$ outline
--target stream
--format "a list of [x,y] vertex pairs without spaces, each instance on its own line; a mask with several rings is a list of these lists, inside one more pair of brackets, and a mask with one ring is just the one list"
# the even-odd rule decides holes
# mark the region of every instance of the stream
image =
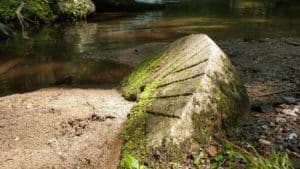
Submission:
[[150,11],[135,13],[116,12],[106,13],[97,13],[87,21],[72,23],[59,23],[32,28],[29,32],[30,40],[24,40],[19,35],[5,42],[0,42],[0,96],[8,95],[14,93],[25,92],[54,85],[95,86],[108,83],[119,83],[124,76],[128,73],[134,64],[118,62],[118,57],[122,54],[122,50],[152,43],[170,42],[180,37],[191,34],[200,33],[208,34],[212,39],[219,40],[242,38],[267,38],[300,37],[300,2],[296,0],[285,1],[257,0],[228,0],[224,1],[212,0],[189,0],[185,3],[173,3],[168,5],[166,9],[155,11]]

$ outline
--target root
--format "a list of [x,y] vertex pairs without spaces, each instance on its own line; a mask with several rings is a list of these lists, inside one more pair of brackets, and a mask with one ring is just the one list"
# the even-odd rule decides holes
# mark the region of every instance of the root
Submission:
[[18,19],[21,26],[22,32],[22,37],[25,39],[29,39],[28,34],[27,36],[26,28],[30,27],[29,26],[29,25],[25,20],[22,14],[21,13],[22,10],[25,4],[24,2],[21,2],[20,6],[16,9],[15,13],[16,13]]

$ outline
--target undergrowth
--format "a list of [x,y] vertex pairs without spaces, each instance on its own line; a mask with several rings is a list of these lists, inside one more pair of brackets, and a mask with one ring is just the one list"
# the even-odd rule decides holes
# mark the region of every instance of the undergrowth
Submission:
[[230,143],[225,143],[222,147],[223,149],[216,155],[212,161],[211,165],[211,169],[216,169],[221,167],[231,169],[239,168],[252,169],[293,169],[292,163],[291,162],[287,154],[287,153],[282,152],[278,152],[272,149],[272,153],[268,156],[261,156],[253,146],[249,146],[249,147],[251,151],[249,152],[243,149],[239,148],[233,148]]
[[38,20],[44,22],[46,22],[51,21],[55,19],[55,16],[51,8],[52,4],[53,4],[54,0],[0,0],[0,21],[3,22],[7,22],[12,21],[17,19],[17,17],[15,13],[16,10],[20,5],[22,1],[25,3],[23,10],[22,8],[22,13],[24,16],[33,20]]

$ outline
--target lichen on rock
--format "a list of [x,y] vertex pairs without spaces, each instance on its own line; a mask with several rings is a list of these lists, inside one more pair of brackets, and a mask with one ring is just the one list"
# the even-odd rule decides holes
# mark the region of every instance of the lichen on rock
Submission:
[[154,168],[169,168],[173,165],[182,165],[188,156],[193,153],[192,145],[196,145],[200,147],[209,143],[217,137],[223,137],[224,130],[232,126],[236,123],[237,119],[247,113],[249,108],[249,100],[246,90],[235,69],[221,49],[206,35],[201,34],[199,35],[191,35],[180,39],[171,44],[157,55],[142,63],[123,81],[123,95],[127,97],[134,96],[137,100],[136,106],[133,109],[126,125],[123,131],[123,137],[124,141],[123,145],[122,154],[131,154],[147,165]]

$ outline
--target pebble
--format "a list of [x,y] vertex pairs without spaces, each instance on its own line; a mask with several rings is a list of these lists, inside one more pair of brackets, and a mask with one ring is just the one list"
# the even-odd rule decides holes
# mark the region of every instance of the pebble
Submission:
[[267,125],[262,125],[262,127],[265,131],[266,130],[269,128]]
[[295,106],[295,108],[293,110],[295,113],[300,114],[300,104],[299,106]]
[[298,116],[296,113],[295,109],[283,109],[282,112],[284,114],[292,116]]
[[298,138],[298,135],[296,133],[292,133],[288,135],[288,139],[290,140]]
[[271,122],[270,122],[269,126],[272,127],[276,127],[275,123]]
[[252,105],[251,109],[254,111],[264,113],[269,113],[273,111],[274,109],[272,105],[268,104],[263,104],[259,105]]
[[298,142],[296,138],[292,139],[288,141],[292,144],[295,144],[295,146]]
[[272,145],[272,142],[269,141],[264,139],[259,139],[259,143],[265,145],[269,145],[267,146]]
[[287,148],[291,151],[294,152],[298,152],[299,150],[297,147],[297,145],[288,144]]
[[282,123],[286,123],[286,119],[281,117],[276,117],[276,120],[275,118],[276,123],[279,123],[277,124]]
[[277,144],[273,147],[278,151],[283,151],[284,149],[283,145],[279,144]]
[[293,97],[283,97],[283,98],[287,103],[291,104],[295,104],[297,101],[297,99]]
[[205,149],[207,150],[205,150],[207,154],[211,157],[213,157],[217,155],[217,148],[214,146],[209,146],[209,147]]

